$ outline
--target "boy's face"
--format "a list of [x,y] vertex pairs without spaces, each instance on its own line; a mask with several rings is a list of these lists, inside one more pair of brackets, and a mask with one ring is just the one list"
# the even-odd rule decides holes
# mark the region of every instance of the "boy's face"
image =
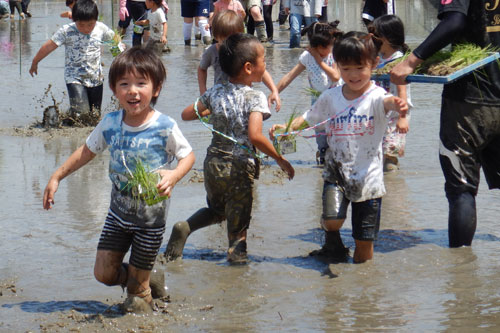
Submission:
[[252,82],[261,82],[264,74],[266,70],[265,55],[265,50],[263,46],[259,43],[256,45],[257,49],[257,55],[256,60],[254,64],[252,64]]
[[87,35],[91,33],[95,27],[97,21],[96,20],[80,21],[75,21],[75,23],[76,27],[80,33],[85,34]]
[[138,119],[145,116],[152,109],[150,105],[153,97],[157,97],[159,95],[160,89],[154,90],[152,81],[148,77],[144,77],[137,73],[133,72],[124,74],[116,83],[114,89],[114,93],[116,97],[125,111],[125,118],[130,120],[134,119]]

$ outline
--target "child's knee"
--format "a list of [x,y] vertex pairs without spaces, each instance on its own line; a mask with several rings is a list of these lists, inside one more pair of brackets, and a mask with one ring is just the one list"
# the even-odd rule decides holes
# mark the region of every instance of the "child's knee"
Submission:
[[112,286],[118,284],[119,271],[114,273],[109,271],[104,270],[96,266],[94,268],[94,276],[98,282],[102,283],[108,286]]
[[335,231],[339,230],[342,226],[345,220],[346,219],[322,219],[321,221],[321,225],[325,231]]

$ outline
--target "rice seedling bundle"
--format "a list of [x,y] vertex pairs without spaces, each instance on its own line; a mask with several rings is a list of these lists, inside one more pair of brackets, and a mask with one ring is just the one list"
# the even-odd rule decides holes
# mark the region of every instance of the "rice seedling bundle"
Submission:
[[[453,47],[451,51],[445,50],[439,51],[429,58],[416,68],[414,74],[434,76],[446,76],[475,63],[489,56],[493,53],[498,51],[495,47],[489,46],[482,48],[473,44],[458,44]],[[405,59],[409,54],[408,52],[406,55],[387,64],[383,67],[375,71],[376,75],[388,74],[397,64]]]
[[141,160],[137,159],[135,169],[131,174],[124,189],[130,192],[135,200],[139,201],[143,201],[150,206],[162,201],[168,199],[168,196],[160,196],[159,191],[158,193],[157,185],[160,179],[160,175],[155,172],[151,172],[148,167],[143,164]]
[[118,30],[119,29],[114,29],[114,36],[110,43],[110,51],[113,57],[115,57],[119,54],[125,50],[125,45],[122,41],[122,36]]

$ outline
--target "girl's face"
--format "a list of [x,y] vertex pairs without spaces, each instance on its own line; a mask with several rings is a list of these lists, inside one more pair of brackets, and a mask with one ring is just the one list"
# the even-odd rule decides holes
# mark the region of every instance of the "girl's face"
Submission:
[[78,20],[80,21],[75,21],[75,24],[78,31],[83,34],[89,35],[93,30],[95,26],[97,21],[96,20],[92,20],[84,21]]
[[147,9],[149,9],[153,8],[154,4],[155,3],[151,0],[146,0],[145,3]]
[[114,93],[116,97],[125,111],[125,115],[124,120],[130,125],[139,124],[143,123],[140,121],[147,118],[149,112],[152,111],[151,102],[152,97],[158,97],[160,90],[154,91],[152,82],[148,77],[144,77],[134,72],[127,73],[116,82]]
[[318,53],[321,57],[322,58],[326,58],[332,51],[332,49],[333,45],[325,46],[320,46],[322,45],[318,46],[317,45],[316,49]]
[[376,62],[367,62],[363,64],[349,63],[339,63],[337,64],[339,68],[341,76],[348,88],[350,92],[354,93],[358,93],[362,94],[370,87],[370,83],[372,71],[376,67]]
[[380,53],[384,59],[389,57],[395,52],[390,43],[385,37],[380,37],[380,39],[382,42],[382,44],[380,48]]

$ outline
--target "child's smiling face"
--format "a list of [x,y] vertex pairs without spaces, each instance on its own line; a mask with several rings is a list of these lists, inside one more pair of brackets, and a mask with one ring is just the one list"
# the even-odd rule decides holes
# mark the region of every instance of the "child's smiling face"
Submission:
[[354,62],[346,63],[339,63],[338,65],[340,72],[342,78],[347,86],[351,92],[360,93],[364,93],[365,90],[369,88],[370,84],[371,77],[372,71],[376,65],[370,61],[368,61],[362,64],[358,64]]
[[128,72],[117,81],[114,89],[114,93],[116,97],[125,111],[124,121],[128,124],[134,126],[141,125],[148,116],[149,112],[153,110],[151,106],[151,101],[153,97],[158,97],[160,91],[160,87],[155,92],[151,79],[134,72]]

